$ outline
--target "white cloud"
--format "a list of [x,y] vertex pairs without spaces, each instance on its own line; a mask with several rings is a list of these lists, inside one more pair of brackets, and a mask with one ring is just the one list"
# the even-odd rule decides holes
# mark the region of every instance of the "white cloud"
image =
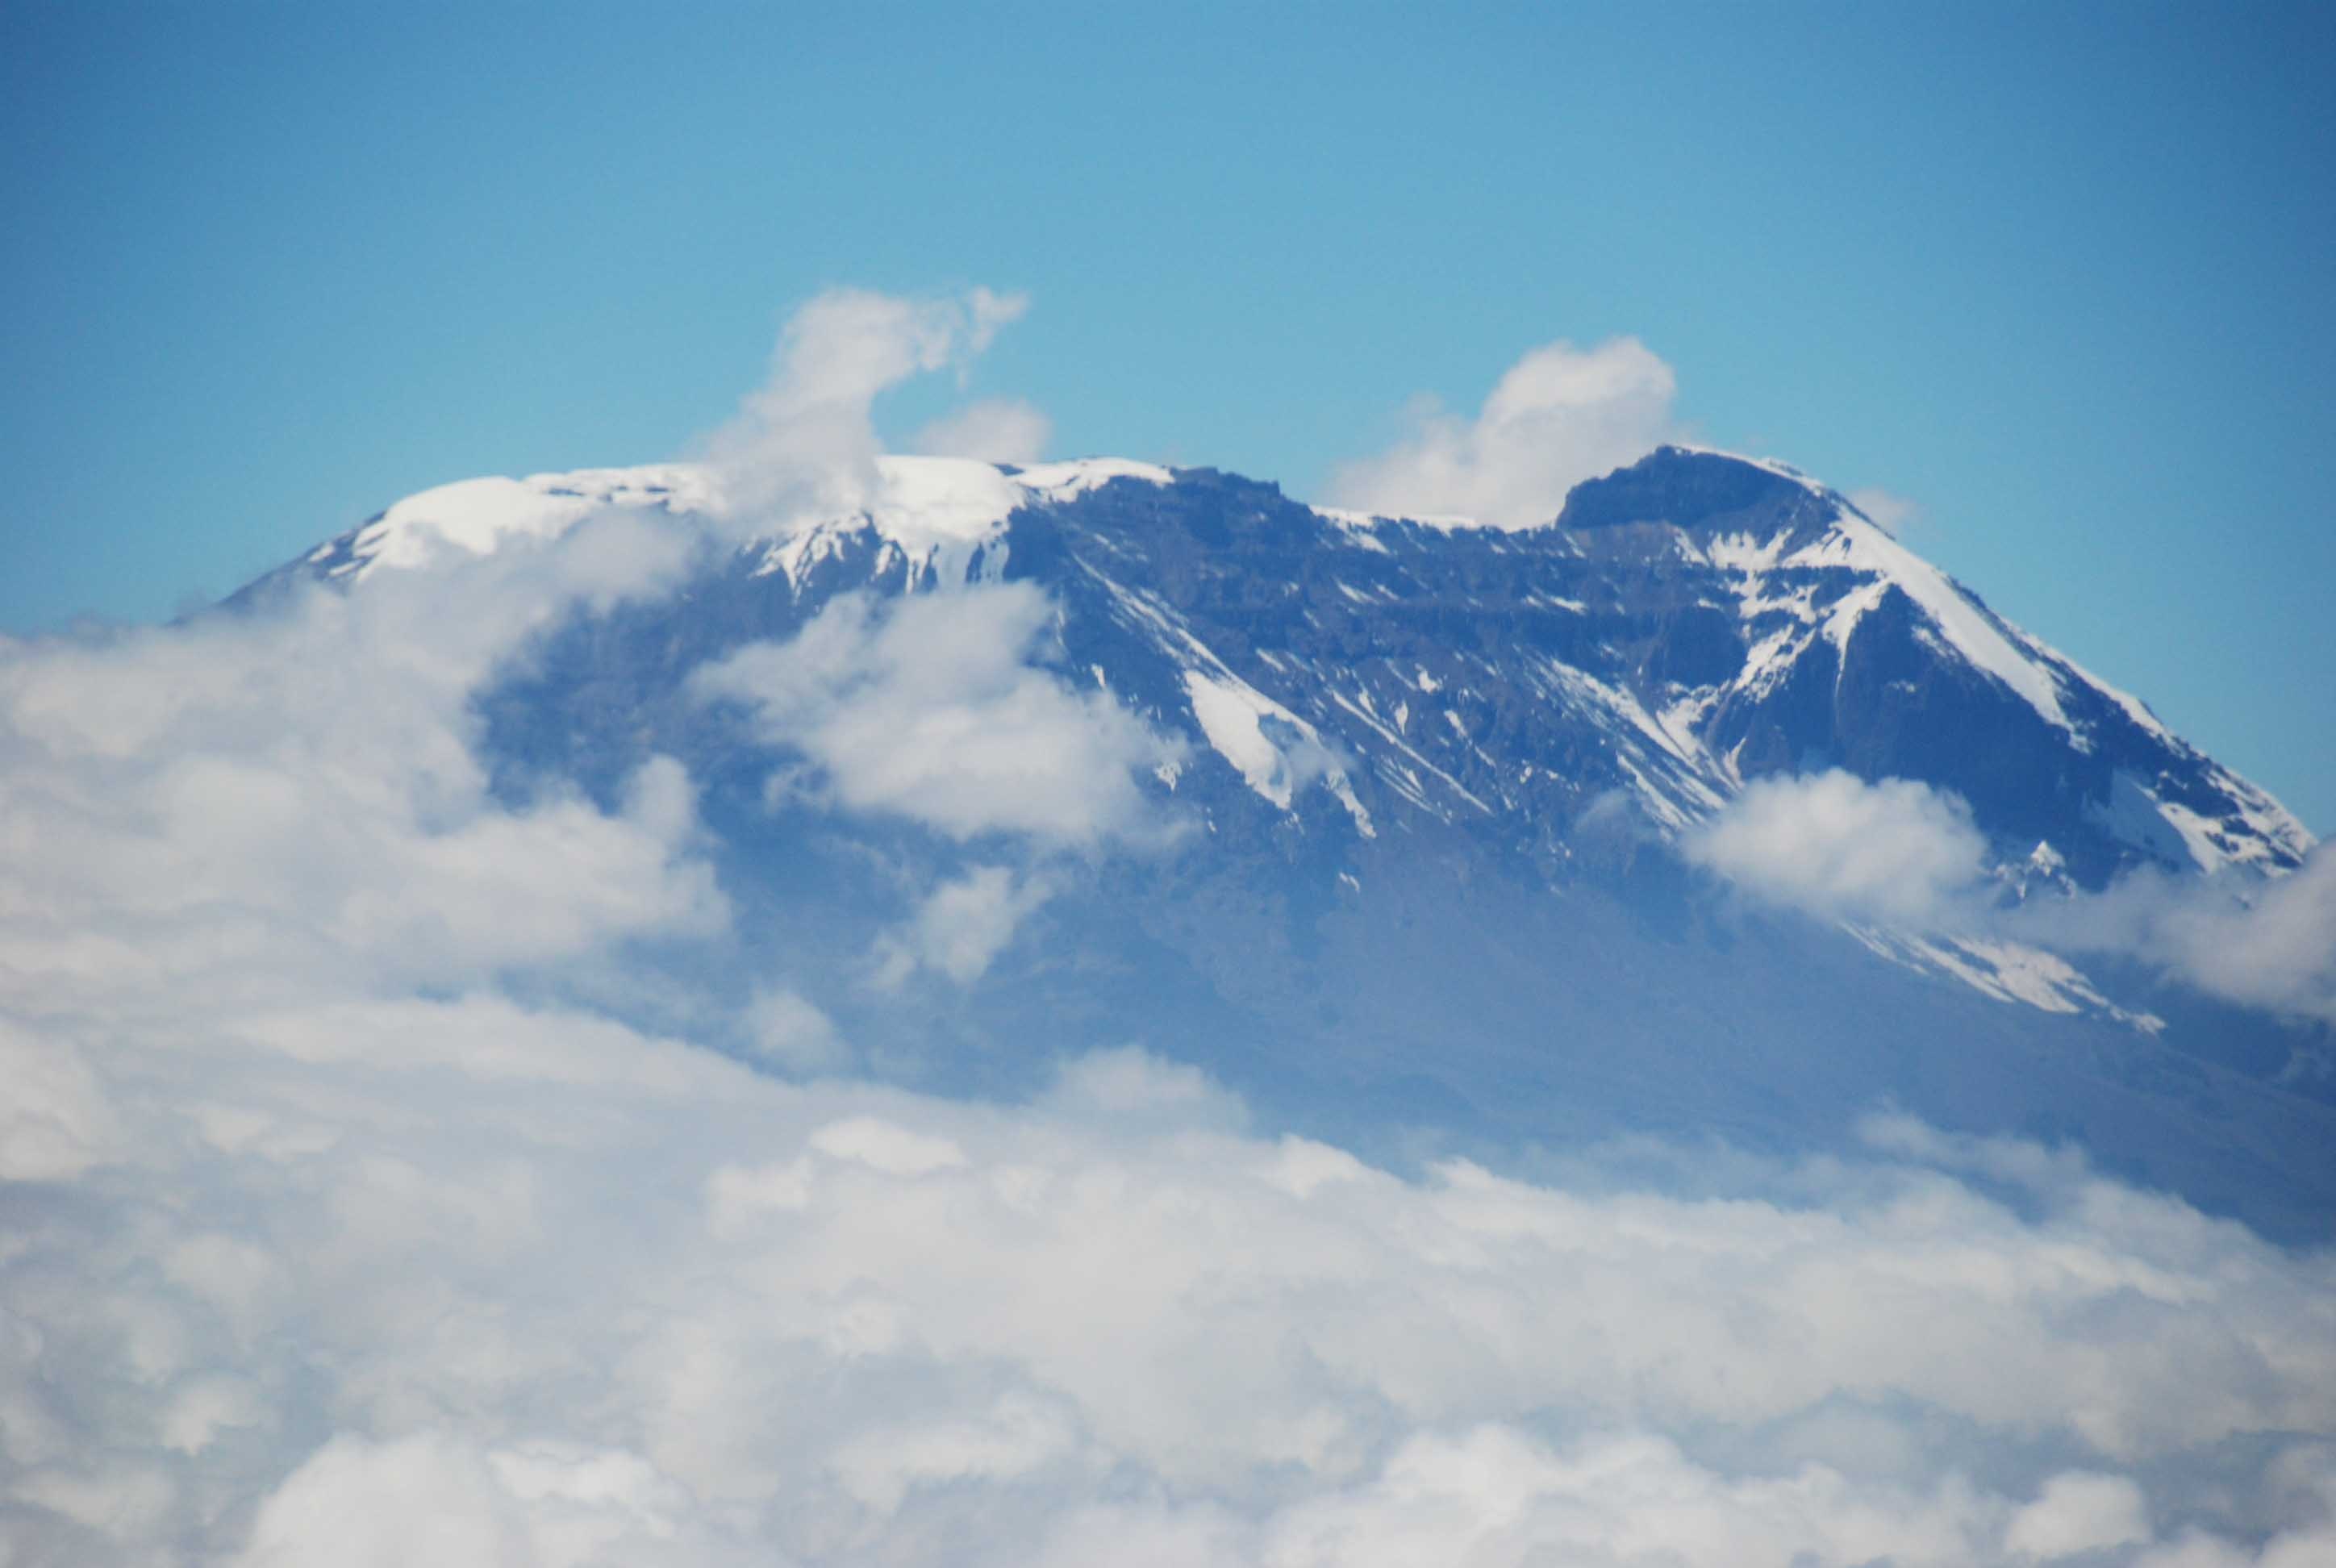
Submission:
[[2318,847],[2292,874],[2273,878],[2176,879],[2143,870],[2103,891],[1998,911],[1979,896],[1988,848],[1960,796],[1913,781],[1891,779],[1870,784],[1835,769],[1821,774],[1763,778],[1681,839],[1681,852],[1759,898],[1823,916],[1874,920],[1918,930],[1944,930],[2018,941],[2072,953],[2109,953],[2138,960],[2211,996],[2307,1020],[2336,1021],[2336,852]]
[[[1921,1163],[1807,1168],[1790,1203],[1541,1186],[1447,1163],[1408,1181],[1319,1144],[1233,1132],[1222,1093],[1182,1068],[1124,1052],[1072,1063],[1059,1089],[1025,1109],[962,1105],[851,1083],[794,1087],[604,1021],[478,998],[280,1012],[258,1027],[122,1037],[94,1071],[129,1154],[32,1205],[0,1274],[0,1307],[34,1335],[0,1344],[1,1479],[34,1554],[95,1562],[190,1539],[244,1562],[354,1561],[703,1563],[872,1556],[902,1563],[1067,1561],[1110,1541],[1114,1559],[1244,1562],[1632,1560],[2011,1563],[2073,1543],[2148,1540],[2136,1459],[2215,1452],[2225,1438],[2336,1427],[2336,1267],[2059,1164],[2023,1216]],[[2006,1496],[1961,1480],[1971,1460],[1927,1411],[1966,1424],[1975,1445],[2094,1455],[2083,1475],[2053,1466]],[[1693,1446],[1718,1429],[1752,1435],[1846,1400],[1864,1423],[1805,1425],[1789,1463],[1748,1468]]]
[[0,1102],[0,1182],[71,1180],[112,1156],[119,1137],[115,1120],[81,1051],[64,1040],[45,1039],[0,1021],[0,1080],[8,1086],[5,1102]]
[[1901,537],[1910,529],[1920,526],[1925,520],[1924,511],[1918,503],[1878,487],[1864,487],[1849,492],[1847,497],[1851,503],[1884,531]]
[[[2076,1453],[2114,1483],[2136,1461],[2336,1428],[2332,1265],[2052,1162],[2018,1214],[1955,1174],[2029,1167],[1899,1129],[1864,1168],[1805,1172],[1791,1203],[1532,1184],[1453,1162],[1407,1180],[1319,1142],[1246,1134],[1239,1102],[1191,1069],[1128,1049],[1078,1058],[1028,1107],[968,1105],[848,1082],[791,1086],[683,1042],[501,993],[499,967],[604,959],[623,936],[714,930],[686,781],[652,768],[623,811],[500,803],[471,753],[466,695],[563,601],[493,599],[434,642],[369,589],[285,615],[104,645],[17,648],[0,682],[9,829],[1,1039],[18,1092],[0,1129],[13,1224],[0,1283],[0,1489],[20,1551],[34,1560],[386,1561],[703,1563],[863,1556],[909,1563],[1162,1557],[1282,1562],[1394,1552],[1499,1563],[1547,1549],[1590,1562],[1738,1542],[1744,1561],[2008,1561],[2018,1544],[2112,1529],[2035,1474],[2015,1497],[1971,1491],[1926,1421]],[[847,609],[739,677],[759,716],[822,763],[839,798],[956,828],[1077,843],[1141,833],[1143,813],[1111,794],[1157,745],[1134,720],[1022,662],[1048,612],[1027,589]],[[965,975],[990,959],[1035,884],[981,862],[918,904],[918,961]],[[760,1050],[807,1073],[850,1061],[826,1016],[793,992],[765,987],[745,1021]],[[1797,1434],[1789,1469],[1748,1469],[1691,1441],[1727,1431],[1744,1453],[1785,1422]],[[930,734],[1007,745],[994,774],[898,741]],[[477,570],[553,571],[554,543]],[[465,605],[464,567],[431,589]],[[189,789],[209,769],[249,789]],[[255,817],[299,835],[282,853]]]
[[988,1408],[937,1420],[914,1420],[871,1431],[845,1443],[829,1458],[828,1466],[850,1497],[879,1514],[894,1515],[913,1489],[923,1486],[1019,1480],[1076,1452],[1079,1437],[1076,1419],[1067,1406],[1021,1391],[1008,1391]]
[[906,816],[960,840],[1003,831],[1048,845],[1077,847],[1160,839],[1167,826],[1136,785],[1135,777],[1179,754],[1176,744],[1154,733],[1106,693],[1076,690],[1028,662],[1054,614],[1037,589],[1017,582],[954,594],[910,597],[880,608],[857,596],[837,599],[792,641],[750,645],[698,671],[692,687],[702,698],[740,704],[764,741],[798,749],[816,766],[825,788],[844,809]]
[[1412,410],[1410,433],[1387,452],[1343,465],[1331,477],[1329,498],[1337,504],[1389,515],[1461,515],[1504,529],[1543,524],[1556,517],[1568,491],[1582,481],[1629,463],[1678,433],[1671,412],[1677,385],[1670,367],[1634,338],[1618,336],[1584,350],[1561,340],[1532,350],[1504,374],[1473,421],[1424,402]]
[[1960,798],[1915,781],[1891,779],[1872,784],[1839,769],[1822,774],[1756,779],[1737,799],[1686,836],[1681,846],[1687,856],[1761,898],[1822,915],[1879,919],[1916,927],[1935,926],[1964,919],[1966,897],[1981,877],[1987,845]]
[[267,1499],[237,1568],[305,1568],[323,1561],[360,1568],[587,1568],[617,1561],[647,1568],[769,1561],[692,1509],[686,1492],[631,1455],[542,1442],[488,1449],[461,1438],[416,1434],[380,1443],[344,1437],[326,1444]]
[[2110,951],[2136,957],[2213,996],[2304,1018],[2336,1022],[2336,852],[2324,844],[2315,848],[2298,871],[2269,881],[2240,876],[2204,881],[2180,881],[2146,871],[2122,880],[2103,893],[2025,910],[2011,925],[2029,939],[2081,951]]
[[2153,1536],[2141,1488],[2127,1476],[2072,1471],[2049,1479],[2039,1496],[2015,1514],[2005,1534],[2005,1545],[2012,1553],[2049,1560],[2150,1542]]
[[111,991],[143,979],[177,979],[209,994],[350,981],[459,983],[504,968],[553,961],[635,933],[706,934],[727,914],[708,867],[696,859],[693,790],[676,764],[658,758],[639,772],[620,811],[606,813],[555,786],[515,810],[497,803],[471,749],[470,693],[572,606],[613,598],[612,578],[648,593],[670,582],[686,546],[613,517],[552,543],[452,565],[426,579],[399,573],[351,596],[311,589],[275,612],[213,618],[191,626],[0,648],[0,930],[15,968],[48,989]]
[[940,883],[923,898],[911,919],[903,927],[879,939],[877,985],[889,990],[905,983],[920,968],[936,970],[962,986],[981,977],[1013,939],[1021,923],[1051,896],[1052,888],[1043,876],[1022,877],[1007,866],[975,866],[959,877]]
[[705,442],[705,455],[718,477],[725,515],[732,530],[752,533],[783,531],[803,521],[851,515],[865,507],[879,490],[875,461],[881,449],[870,415],[876,395],[915,375],[964,365],[1027,308],[1027,297],[976,288],[958,297],[911,299],[854,289],[836,289],[819,295],[794,312],[784,331],[765,385],[745,399],[737,414]]
[[751,1048],[758,1057],[789,1073],[810,1074],[837,1071],[851,1066],[854,1055],[825,1012],[796,992],[784,989],[759,989],[752,998],[745,1016]]
[[1054,1115],[1095,1127],[1204,1128],[1230,1132],[1245,1126],[1248,1112],[1241,1100],[1193,1066],[1171,1061],[1133,1046],[1091,1051],[1065,1064],[1043,1104]]
[[970,458],[995,463],[1027,464],[1042,461],[1052,434],[1052,422],[1044,413],[1025,400],[992,399],[972,403],[922,427],[910,441],[910,450],[921,454]]

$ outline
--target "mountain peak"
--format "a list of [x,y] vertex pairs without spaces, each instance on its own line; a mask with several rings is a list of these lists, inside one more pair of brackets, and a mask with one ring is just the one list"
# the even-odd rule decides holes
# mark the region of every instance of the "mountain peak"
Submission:
[[1662,523],[1699,530],[1773,533],[1775,527],[1760,528],[1763,519],[1781,522],[1828,502],[1846,506],[1832,492],[1788,464],[1708,449],[1667,443],[1630,465],[1576,485],[1555,520],[1562,530],[1589,530],[1640,523]]

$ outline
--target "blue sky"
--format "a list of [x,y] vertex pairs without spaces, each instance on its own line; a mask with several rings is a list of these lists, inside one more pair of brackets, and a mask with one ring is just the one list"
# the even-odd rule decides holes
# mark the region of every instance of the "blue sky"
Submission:
[[[1706,441],[1780,455],[1844,487],[1883,486],[1922,508],[1910,540],[2038,635],[2150,701],[2182,732],[2279,794],[2316,830],[2336,830],[2336,417],[2335,12],[2321,8],[1688,6],[1581,10],[871,8],[822,17],[787,9],[150,7],[34,4],[0,11],[0,458],[9,475],[0,628],[54,628],[78,614],[147,618],[220,592],[406,492],[453,478],[672,456],[759,380],[785,309],[834,283],[920,293],[975,283],[1029,292],[1033,307],[978,365],[970,392],[1029,398],[1053,417],[1056,448],[1232,467],[1317,494],[1336,464],[1387,445],[1420,393],[1465,412],[1531,346],[1634,334],[1677,371],[1679,414]],[[904,393],[886,414],[905,433],[955,392]]]

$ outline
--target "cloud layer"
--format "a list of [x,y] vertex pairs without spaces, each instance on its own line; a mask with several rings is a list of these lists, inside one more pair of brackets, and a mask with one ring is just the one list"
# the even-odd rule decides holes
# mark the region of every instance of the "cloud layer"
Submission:
[[[2154,1498],[2140,1478],[2175,1459],[2227,1485],[2215,1446],[2237,1435],[2328,1432],[2336,1417],[2336,1279],[2330,1267],[2049,1159],[2026,1162],[2025,1218],[1899,1138],[1859,1167],[1776,1167],[1767,1195],[1722,1199],[1533,1185],[1455,1163],[1407,1181],[1321,1144],[1230,1131],[1222,1095],[1138,1054],[1076,1063],[1057,1094],[1025,1108],[958,1105],[860,1085],[791,1087],[683,1044],[477,994],[453,1001],[339,1003],[112,1041],[86,1066],[107,1134],[70,1183],[16,1189],[20,1242],[0,1274],[10,1322],[6,1493],[34,1554],[103,1563],[171,1544],[218,1560],[647,1563],[1095,1561],[1233,1563],[1570,1560],[1982,1563],[2156,1538],[2194,1499]],[[2321,1490],[2222,1532],[2321,1528]]]
[[1341,466],[1331,477],[1329,498],[1336,504],[1395,516],[1460,515],[1501,528],[1526,528],[1552,521],[1574,484],[1634,461],[1677,433],[1671,410],[1677,385],[1670,366],[1633,337],[1615,337],[1584,350],[1560,340],[1530,351],[1504,374],[1473,420],[1423,401],[1410,412],[1410,431],[1389,450]]

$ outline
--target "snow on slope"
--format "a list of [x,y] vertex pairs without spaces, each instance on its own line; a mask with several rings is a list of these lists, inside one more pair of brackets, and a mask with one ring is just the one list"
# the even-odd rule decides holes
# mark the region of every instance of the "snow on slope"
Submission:
[[1012,481],[1025,490],[1052,501],[1070,500],[1117,479],[1126,478],[1162,486],[1174,482],[1173,472],[1158,465],[1119,458],[1092,458],[1007,469]]
[[[1911,598],[1963,657],[2017,693],[2045,719],[2086,744],[2062,709],[2059,674],[2016,645],[2007,627],[1938,569],[1897,542],[1846,501],[1825,492],[1840,511],[1824,541],[1785,558],[1786,566],[1839,567],[1869,573],[1895,586]],[[1827,636],[1844,647],[1854,618],[1848,625],[1828,626]]]
[[[703,470],[684,465],[658,465],[627,469],[593,469],[534,475],[523,480],[488,476],[440,486],[406,497],[359,529],[349,543],[348,557],[332,574],[361,576],[379,568],[421,569],[455,551],[474,556],[491,554],[507,540],[554,538],[597,511],[611,508],[644,509],[661,506],[676,511],[704,511],[713,504],[713,487]],[[322,560],[335,548],[327,544],[310,559]]]
[[[2049,723],[2071,735],[2080,746],[2089,744],[2069,719],[2062,705],[2063,671],[2038,656],[2034,644],[1981,604],[1947,574],[1900,543],[1839,492],[1787,463],[1705,448],[1682,446],[1679,450],[1743,463],[1797,484],[1831,511],[1830,523],[1817,540],[1793,548],[1796,530],[1787,529],[1764,540],[1739,533],[1713,539],[1697,552],[1708,564],[1740,575],[1739,593],[1747,619],[1758,610],[1793,607],[1805,620],[1821,624],[1823,636],[1837,648],[1845,648],[1858,621],[1883,601],[1882,584],[1894,586],[1910,598],[1958,656],[2016,693]],[[1835,599],[1821,618],[1810,608],[1807,593],[1768,599],[1767,574],[1781,569],[1837,570],[1871,579],[1867,586]]]
[[1286,812],[1291,809],[1296,791],[1319,779],[1333,792],[1366,840],[1377,835],[1369,813],[1356,795],[1344,769],[1314,726],[1232,674],[1219,662],[1212,671],[1187,666],[1182,677],[1193,714],[1211,746],[1230,762],[1252,791]]
[[[718,474],[701,465],[665,464],[543,473],[522,479],[486,477],[441,486],[407,497],[357,531],[331,575],[361,577],[378,569],[421,569],[450,556],[491,554],[507,541],[554,538],[597,511],[608,509],[660,510],[679,516],[714,516],[723,507]],[[1066,501],[1119,478],[1167,485],[1174,476],[1163,467],[1121,459],[1080,460],[1012,469],[968,459],[887,455],[877,459],[878,489],[855,516],[813,520],[774,536],[769,562],[798,579],[803,560],[816,558],[821,533],[869,527],[902,551],[920,570],[935,566],[947,580],[952,561],[963,569],[977,547],[996,539],[1012,511],[1033,501]],[[326,545],[310,559],[324,560],[336,548]]]

